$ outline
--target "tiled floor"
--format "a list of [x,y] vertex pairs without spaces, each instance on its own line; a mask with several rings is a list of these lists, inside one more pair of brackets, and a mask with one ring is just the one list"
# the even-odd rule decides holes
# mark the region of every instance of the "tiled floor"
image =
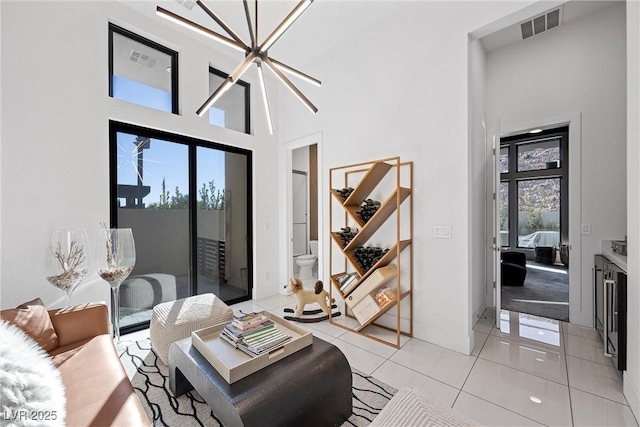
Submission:
[[[410,386],[421,390],[456,411],[486,426],[528,426],[537,425],[560,426],[638,426],[622,392],[622,380],[609,360],[603,356],[602,344],[595,330],[557,321],[518,313],[502,311],[499,329],[495,328],[495,311],[488,311],[474,326],[476,346],[471,357],[415,338],[403,338],[401,348],[397,349],[374,341],[325,322],[300,325],[309,329],[314,335],[337,346],[343,351],[352,367],[371,375],[396,388]],[[237,304],[233,309],[247,311],[267,310],[282,317],[284,308],[295,306],[293,297],[274,296],[265,299]]]

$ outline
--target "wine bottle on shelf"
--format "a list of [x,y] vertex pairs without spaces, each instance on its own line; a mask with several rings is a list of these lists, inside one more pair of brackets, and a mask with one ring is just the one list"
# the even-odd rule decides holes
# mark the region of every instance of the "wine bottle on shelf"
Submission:
[[342,227],[340,232],[335,233],[341,238],[342,242],[342,247],[346,247],[355,236],[356,235],[358,231],[356,228],[351,228],[353,227],[345,226],[347,227]]
[[374,215],[381,206],[380,202],[369,198],[369,199],[364,200],[361,206],[356,212],[361,218],[365,224]]
[[344,200],[346,200],[354,190],[352,187],[346,187],[338,190],[337,191],[339,194],[343,199]]
[[377,247],[357,247],[355,250],[354,255],[356,259],[364,270],[366,271],[372,268],[388,251],[388,249],[384,249]]

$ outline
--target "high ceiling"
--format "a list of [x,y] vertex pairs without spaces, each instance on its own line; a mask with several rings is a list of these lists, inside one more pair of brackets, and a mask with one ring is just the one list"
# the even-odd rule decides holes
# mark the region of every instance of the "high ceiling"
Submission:
[[[330,0],[316,0],[274,45],[270,50],[270,56],[302,71],[313,74],[313,70],[305,69],[306,65],[342,43],[349,43],[352,38],[377,23],[387,19],[408,3],[404,1]],[[156,7],[160,6],[174,13],[224,35],[225,31],[192,0],[121,0],[124,4],[153,19],[202,43],[227,51],[229,56],[240,59],[240,53],[181,26],[166,20],[156,15]],[[261,42],[289,13],[300,0],[260,0],[258,4],[258,38]],[[203,0],[212,10],[248,44],[250,39],[242,0]],[[575,0],[560,5],[560,26],[614,4],[614,0]],[[523,40],[519,22],[481,38],[485,50],[489,52]],[[152,86],[164,89],[168,84],[165,64],[155,70],[146,69],[144,79],[155,81]],[[144,68],[139,65],[126,63],[127,75],[133,76]],[[131,49],[123,42],[121,58],[130,57]],[[253,22],[255,19],[255,0],[248,0]],[[557,9],[559,1],[550,2],[550,10]],[[148,75],[154,73],[156,77]]]
[[[387,17],[406,3],[401,1],[377,1],[353,0],[349,1],[319,0],[314,2],[269,51],[271,56],[303,71],[304,66],[341,43],[348,42],[350,38]],[[200,7],[190,0],[145,0],[141,1],[123,1],[127,6],[131,7],[205,43],[216,45],[216,42],[156,16],[156,7],[160,6],[183,17],[198,23],[223,35],[227,35]],[[297,4],[299,0],[260,0],[258,4],[258,38],[261,42],[288,14]],[[246,43],[250,41],[243,4],[241,0],[205,0],[206,5],[210,7],[225,23],[242,37]],[[255,0],[248,0],[253,20],[255,19]],[[229,55],[238,55],[234,50],[222,47],[229,50]]]

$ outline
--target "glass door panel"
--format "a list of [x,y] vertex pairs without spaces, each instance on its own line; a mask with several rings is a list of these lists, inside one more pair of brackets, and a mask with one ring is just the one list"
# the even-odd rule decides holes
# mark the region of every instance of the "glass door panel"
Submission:
[[500,168],[500,173],[508,173],[509,171],[509,147],[501,147],[500,150],[499,162]]
[[560,246],[560,218],[561,178],[546,178],[542,179],[522,180],[517,182],[518,194],[518,247],[531,248],[538,246]]
[[170,141],[150,138],[117,131],[117,227],[132,229],[136,248],[136,264],[131,274],[121,287],[120,294],[121,313],[120,326],[126,327],[150,321],[152,308],[158,303],[189,296],[189,244],[188,173],[188,146]]
[[499,203],[500,225],[500,246],[505,247],[510,247],[509,232],[509,182],[500,182],[500,198]]
[[229,302],[249,296],[249,282],[250,272],[248,254],[248,207],[247,156],[198,145],[196,149],[196,185],[198,189],[196,214],[197,220],[196,255],[197,260],[196,281],[197,293],[213,293],[223,300]]

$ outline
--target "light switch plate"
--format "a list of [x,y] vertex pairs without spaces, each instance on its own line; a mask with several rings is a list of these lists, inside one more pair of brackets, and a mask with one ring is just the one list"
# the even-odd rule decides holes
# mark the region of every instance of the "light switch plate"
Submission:
[[433,237],[436,238],[451,238],[451,226],[449,225],[441,225],[437,226],[433,226]]
[[590,235],[591,233],[591,225],[589,224],[582,224],[581,227],[581,234],[586,235]]

